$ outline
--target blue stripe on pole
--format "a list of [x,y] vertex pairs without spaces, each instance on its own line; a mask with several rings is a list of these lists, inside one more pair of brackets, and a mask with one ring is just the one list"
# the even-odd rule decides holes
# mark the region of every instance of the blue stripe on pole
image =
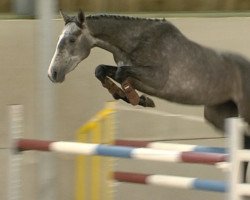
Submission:
[[133,152],[134,148],[128,147],[113,146],[103,145],[98,145],[96,149],[96,154],[98,155],[107,156],[118,157],[127,158],[131,158],[132,150]]
[[218,147],[210,147],[202,146],[198,146],[196,147],[195,147],[193,151],[195,152],[210,153],[217,153],[226,154],[227,152],[228,151],[224,148]]
[[226,192],[227,190],[227,185],[226,183],[222,181],[206,180],[199,179],[195,179],[192,185],[194,189],[210,191],[219,192]]

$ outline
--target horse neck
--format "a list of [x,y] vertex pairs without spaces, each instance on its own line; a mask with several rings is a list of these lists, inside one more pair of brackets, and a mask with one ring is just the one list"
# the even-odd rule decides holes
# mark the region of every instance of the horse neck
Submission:
[[87,20],[87,25],[92,35],[93,36],[100,41],[96,46],[103,48],[113,53],[114,53],[115,49],[118,49],[124,52],[128,53],[132,51],[137,45],[139,40],[138,38],[145,28],[145,20],[138,20],[131,18],[122,17],[116,16],[90,16],[86,18]]

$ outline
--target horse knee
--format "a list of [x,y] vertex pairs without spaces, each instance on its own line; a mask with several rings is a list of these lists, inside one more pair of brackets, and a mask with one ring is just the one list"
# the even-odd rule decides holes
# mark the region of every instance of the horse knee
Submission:
[[95,74],[96,78],[102,81],[103,80],[105,80],[103,79],[107,76],[106,75],[105,65],[98,65],[95,70]]
[[120,67],[118,67],[118,69],[115,75],[115,79],[120,83],[124,82],[128,77],[129,75],[128,71],[128,67],[122,66]]

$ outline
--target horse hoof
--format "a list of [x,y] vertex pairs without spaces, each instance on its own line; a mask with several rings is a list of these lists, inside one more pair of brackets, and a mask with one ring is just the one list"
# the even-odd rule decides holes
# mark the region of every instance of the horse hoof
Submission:
[[144,107],[155,107],[155,104],[153,100],[148,97],[144,95],[143,94],[140,98],[140,103],[139,104]]
[[147,97],[146,102],[146,107],[155,107],[155,104],[153,100]]

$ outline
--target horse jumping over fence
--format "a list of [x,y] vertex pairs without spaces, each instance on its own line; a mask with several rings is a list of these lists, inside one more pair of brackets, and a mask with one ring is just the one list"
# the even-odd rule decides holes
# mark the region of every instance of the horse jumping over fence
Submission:
[[[240,116],[244,118],[246,122],[250,123],[250,62],[242,56],[232,53],[216,51],[210,48],[205,47],[190,40],[186,37],[172,24],[165,20],[138,18],[115,15],[92,15],[85,17],[83,12],[80,10],[77,16],[71,17],[61,12],[63,18],[65,22],[65,26],[57,44],[56,50],[48,70],[48,76],[54,82],[63,82],[66,74],[73,70],[76,66],[90,54],[91,47],[99,47],[112,53],[117,66],[103,65],[97,66],[95,73],[96,77],[100,80],[103,86],[108,89],[115,99],[121,99],[133,105],[139,105],[147,107],[155,107],[154,102],[149,98],[144,95],[140,96],[137,94],[136,90],[159,98],[178,103],[193,105],[204,105],[204,117],[217,128],[223,131],[225,118]],[[250,137],[246,135],[245,147],[250,149]],[[114,83],[112,79],[121,84],[121,88]]]

